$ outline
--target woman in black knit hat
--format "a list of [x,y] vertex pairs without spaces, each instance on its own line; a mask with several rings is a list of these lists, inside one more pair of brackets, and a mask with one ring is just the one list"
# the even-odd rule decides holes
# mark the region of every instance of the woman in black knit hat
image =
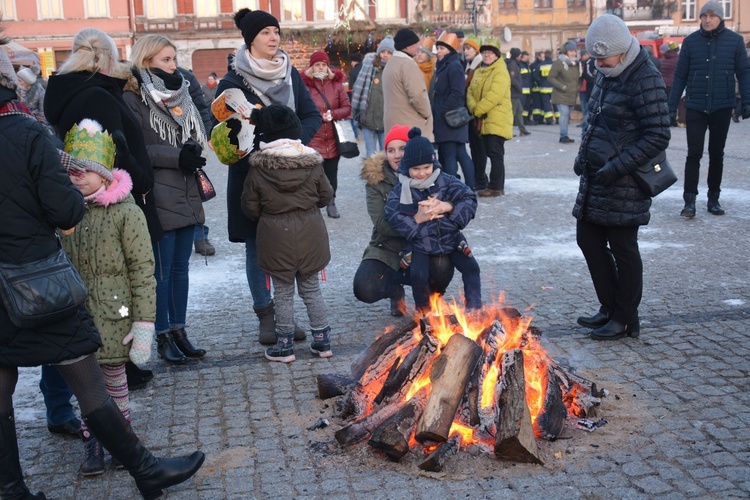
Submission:
[[[234,16],[235,25],[241,30],[244,42],[231,58],[229,71],[221,80],[216,90],[217,97],[226,90],[233,88],[240,89],[251,104],[265,107],[274,104],[283,104],[294,110],[302,125],[301,141],[305,144],[309,143],[320,127],[322,118],[298,72],[292,65],[289,57],[281,48],[279,21],[269,13],[257,10],[241,9]],[[229,167],[227,192],[228,206],[228,228],[230,242],[245,242],[246,252],[246,272],[255,311],[260,321],[259,340],[262,344],[276,344],[274,306],[271,293],[266,286],[265,274],[257,265],[256,235],[257,221],[252,221],[246,217],[241,208],[241,196],[245,179],[250,167],[246,161],[241,160]],[[295,328],[295,340],[304,340],[306,336],[303,330]],[[254,149],[258,149],[259,140],[256,135]]]

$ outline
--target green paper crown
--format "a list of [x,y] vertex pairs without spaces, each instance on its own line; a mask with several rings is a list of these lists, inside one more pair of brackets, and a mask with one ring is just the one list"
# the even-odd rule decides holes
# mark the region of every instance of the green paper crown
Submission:
[[65,137],[64,151],[71,155],[76,157],[90,160],[100,164],[110,171],[114,165],[116,148],[113,140],[110,134],[102,128],[100,124],[92,120],[83,120],[82,122],[73,126],[67,133]]

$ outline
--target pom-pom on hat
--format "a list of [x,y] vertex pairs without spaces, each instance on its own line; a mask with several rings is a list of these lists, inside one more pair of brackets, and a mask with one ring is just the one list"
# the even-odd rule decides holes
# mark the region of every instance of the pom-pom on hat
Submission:
[[415,126],[409,130],[408,135],[409,139],[405,147],[404,154],[399,165],[398,172],[409,177],[409,168],[426,164],[433,164],[435,161],[435,151],[433,146],[429,139],[421,136],[421,129]]
[[595,19],[590,26],[585,37],[586,49],[592,57],[601,59],[625,53],[630,47],[633,37],[624,21],[620,17],[610,14],[606,14]]
[[382,51],[387,50],[392,54],[396,51],[393,37],[389,35],[383,38],[379,44],[376,52],[379,56]]
[[699,17],[704,16],[702,15],[712,14],[716,16],[721,20],[725,19],[724,18],[724,13],[723,6],[717,1],[712,0],[703,5],[703,7],[701,8]]
[[397,125],[399,124],[393,126],[385,137],[384,146],[387,149],[389,143],[394,140],[400,140],[405,142],[409,142],[409,126],[405,125]]
[[17,77],[28,85],[33,85],[37,81],[37,77],[34,73],[30,68],[22,67],[17,73]]
[[407,28],[399,29],[394,38],[395,50],[402,50],[406,48],[415,44],[419,43],[419,38],[415,32]]
[[242,8],[234,16],[235,25],[240,29],[247,49],[249,50],[251,45],[257,34],[265,28],[270,26],[280,28],[279,22],[274,16],[267,12],[260,10],[253,11],[247,8]]
[[296,140],[301,138],[302,130],[302,125],[294,110],[284,105],[275,104],[266,107],[253,109],[251,115],[251,119],[256,126],[256,134],[260,134],[260,140],[267,143],[280,139],[287,139]]
[[330,67],[330,59],[328,55],[325,51],[321,50],[317,50],[311,55],[310,60],[309,66],[312,67],[315,63],[320,62],[325,62]]
[[82,166],[86,171],[95,172],[105,179],[111,182],[113,178],[111,171],[114,165],[116,145],[109,133],[103,129],[102,125],[92,119],[85,119],[76,124],[66,133],[64,151],[71,156],[76,158],[75,162]]

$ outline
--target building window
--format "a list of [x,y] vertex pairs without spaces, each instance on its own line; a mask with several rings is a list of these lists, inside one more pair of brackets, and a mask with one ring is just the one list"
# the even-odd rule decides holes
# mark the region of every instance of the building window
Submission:
[[303,0],[282,0],[282,21],[295,22],[300,22],[304,21],[304,4]]
[[682,20],[696,20],[696,0],[682,0]]
[[0,14],[3,20],[10,20],[15,19],[15,9],[14,0],[2,0],[0,3]]
[[534,0],[534,8],[552,8],[552,0]]
[[376,12],[376,16],[378,20],[383,19],[391,19],[400,18],[399,4],[399,0],[379,0],[377,3]]
[[337,4],[336,0],[315,0],[314,4],[315,14],[315,20],[327,20],[332,21],[338,19],[338,13]]
[[253,10],[258,10],[258,0],[234,0],[234,12],[236,12],[242,8],[247,8]]
[[219,4],[219,0],[195,0],[195,9],[194,11],[197,17],[217,17],[220,11]]
[[146,17],[150,19],[164,19],[173,18],[175,10],[174,4],[174,0],[145,0],[145,9]]
[[567,0],[567,7],[570,8],[578,8],[585,7],[585,0]]
[[38,0],[38,3],[40,18],[45,19],[59,19],[63,17],[62,12],[62,0]]
[[724,15],[723,19],[731,19],[732,17],[732,0],[718,0],[719,2],[723,7],[723,11]]
[[516,9],[516,0],[499,0],[498,4],[500,9]]
[[108,17],[107,0],[86,0],[86,17],[91,18],[95,18]]

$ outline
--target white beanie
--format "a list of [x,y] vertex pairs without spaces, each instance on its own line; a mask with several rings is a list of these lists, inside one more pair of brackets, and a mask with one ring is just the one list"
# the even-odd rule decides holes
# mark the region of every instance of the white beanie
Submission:
[[722,5],[717,1],[712,0],[703,5],[700,11],[699,18],[705,14],[712,14],[716,16],[722,21],[724,17],[724,10]]
[[37,81],[37,77],[31,69],[23,67],[17,72],[17,77],[28,85],[33,85]]
[[624,21],[620,17],[610,14],[606,14],[595,19],[590,26],[585,37],[586,48],[590,55],[595,58],[604,58],[625,53],[630,48],[633,37]]
[[16,73],[14,69],[11,61],[4,49],[0,48],[0,86],[12,90],[16,90],[18,85]]

